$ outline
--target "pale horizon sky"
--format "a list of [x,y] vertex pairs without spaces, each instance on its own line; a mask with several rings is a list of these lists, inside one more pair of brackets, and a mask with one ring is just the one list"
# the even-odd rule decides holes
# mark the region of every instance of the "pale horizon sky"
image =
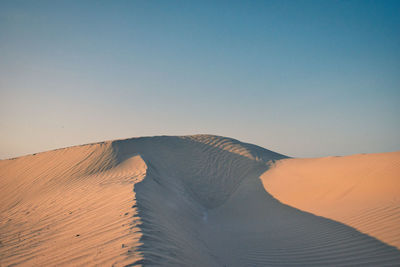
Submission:
[[9,158],[69,146],[130,137],[162,135],[180,135],[206,133],[230,137],[257,145],[292,157],[313,157],[396,151],[400,148],[400,1],[40,1],[2,1],[0,3],[0,159]]

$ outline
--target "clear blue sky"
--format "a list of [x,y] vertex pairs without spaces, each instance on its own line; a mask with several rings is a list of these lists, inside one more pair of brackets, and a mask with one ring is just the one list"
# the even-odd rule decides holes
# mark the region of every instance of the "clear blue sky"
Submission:
[[233,137],[291,156],[308,157],[391,151],[400,150],[400,1],[32,1],[0,0],[0,159],[73,145],[119,138],[154,135],[177,135],[207,133]]

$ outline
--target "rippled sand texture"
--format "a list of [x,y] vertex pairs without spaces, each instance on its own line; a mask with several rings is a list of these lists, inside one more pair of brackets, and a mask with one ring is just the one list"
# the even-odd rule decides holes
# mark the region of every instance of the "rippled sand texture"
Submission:
[[[360,265],[387,266],[400,264],[400,252],[397,247],[399,227],[391,223],[392,228],[379,231],[377,225],[388,225],[399,217],[398,203],[379,196],[398,195],[398,168],[398,154],[383,153],[381,157],[397,158],[393,161],[383,158],[379,167],[382,175],[393,175],[385,180],[386,188],[376,188],[376,183],[349,192],[348,183],[341,183],[339,175],[336,191],[345,195],[340,202],[319,201],[316,210],[311,210],[312,203],[323,196],[325,183],[318,185],[320,174],[325,169],[317,162],[306,164],[310,171],[303,177],[292,175],[294,171],[301,171],[305,164],[257,146],[222,137],[205,135],[178,137],[149,137],[112,141],[68,148],[0,161],[0,265],[43,266],[143,265],[182,266],[243,266],[328,265],[337,266]],[[370,170],[356,159],[346,157],[336,159],[346,161],[352,173],[360,174]],[[329,175],[326,182],[330,188],[335,174],[330,168],[336,168],[334,163],[327,163]],[[360,195],[366,197],[357,202]],[[364,157],[379,157],[375,154]],[[314,195],[316,199],[306,200]],[[293,196],[286,190],[292,190]]]

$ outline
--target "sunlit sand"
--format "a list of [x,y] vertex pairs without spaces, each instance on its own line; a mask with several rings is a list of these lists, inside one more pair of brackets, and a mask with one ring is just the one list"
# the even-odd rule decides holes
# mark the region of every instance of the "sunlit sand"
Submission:
[[228,138],[208,135],[177,137],[167,136],[135,138],[72,147],[0,161],[0,265],[43,266],[92,266],[96,265],[115,266],[136,265],[153,266],[291,266],[295,265],[346,266],[352,265],[371,266],[399,265],[400,261],[400,152],[311,159],[293,159],[260,147]]

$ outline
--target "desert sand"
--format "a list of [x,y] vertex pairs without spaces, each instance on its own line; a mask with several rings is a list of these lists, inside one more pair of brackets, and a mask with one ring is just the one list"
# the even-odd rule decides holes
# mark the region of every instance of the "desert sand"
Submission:
[[275,197],[284,203],[305,211],[344,223],[389,244],[400,248],[400,151],[391,153],[369,154],[363,154],[341,157],[333,157],[309,159],[286,159],[278,162],[268,171],[261,176],[265,189]]
[[209,135],[180,136],[168,136],[133,138],[72,147],[0,161],[0,265],[41,266],[154,266],[327,266],[394,266],[400,264],[399,242],[400,152],[314,159],[293,159],[254,145],[223,137]]

